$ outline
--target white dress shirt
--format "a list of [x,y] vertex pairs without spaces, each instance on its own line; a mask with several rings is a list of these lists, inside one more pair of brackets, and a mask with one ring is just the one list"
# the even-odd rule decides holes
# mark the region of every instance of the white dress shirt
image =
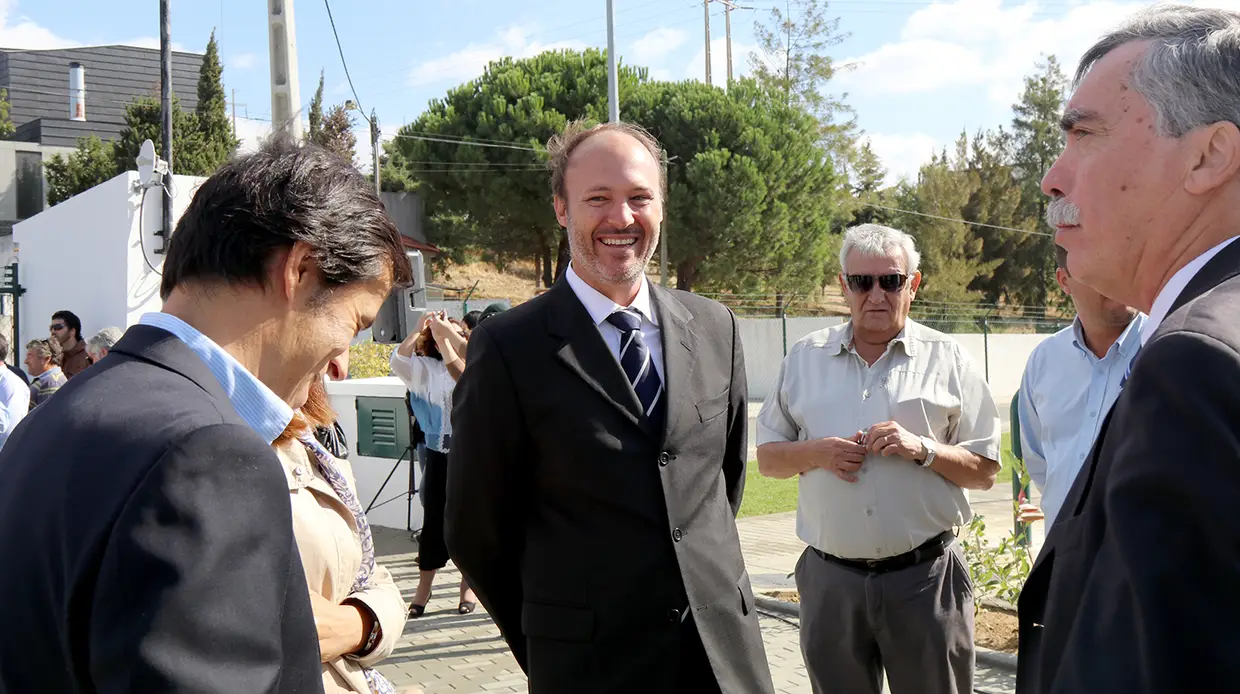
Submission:
[[1027,360],[1018,398],[1019,429],[1024,463],[1041,494],[1040,506],[1045,515],[1045,527],[1049,529],[1054,522],[1078,473],[1090,451],[1106,416],[1120,393],[1129,364],[1140,348],[1142,329],[1148,318],[1138,313],[1101,360],[1086,346],[1079,319],[1039,344]]
[[0,446],[2,446],[17,425],[30,410],[30,388],[21,378],[4,364],[0,364]]
[[621,306],[586,283],[575,271],[571,264],[566,273],[569,285],[588,312],[612,354],[619,364],[621,341],[621,331],[606,320],[612,313],[625,308],[635,309],[642,317],[640,331],[661,383],[666,384],[662,350],[661,333],[657,316],[652,306],[648,279],[643,275],[639,290],[633,302],[627,307]]
[[1159,293],[1151,307],[1149,318],[1144,327],[1141,337],[1141,344],[1144,345],[1150,338],[1166,317],[1175,301],[1191,281],[1210,260],[1240,236],[1233,236],[1199,256],[1176,272]]

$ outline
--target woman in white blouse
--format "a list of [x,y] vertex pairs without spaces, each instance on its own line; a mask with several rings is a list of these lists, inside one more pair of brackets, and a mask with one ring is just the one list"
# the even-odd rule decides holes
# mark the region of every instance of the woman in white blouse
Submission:
[[[348,461],[331,455],[313,436],[314,427],[331,426],[335,420],[322,381],[312,384],[308,400],[273,446],[285,470],[291,497],[293,530],[306,575],[319,638],[325,694],[395,694],[396,689],[373,668],[393,651],[404,630],[406,614],[403,598],[389,570],[376,563],[372,534],[356,493],[356,483]],[[403,694],[421,694],[422,689],[405,689]]]
[[[451,426],[452,394],[456,380],[464,370],[468,332],[464,325],[440,311],[427,313],[414,331],[400,344],[391,357],[392,372],[403,381],[409,391],[411,408],[426,437],[427,458],[423,484],[425,490],[423,524],[419,541],[419,584],[409,608],[409,616],[421,617],[430,598],[435,573],[446,565],[449,558],[444,538],[444,506],[446,498],[447,457],[451,444]],[[470,614],[476,606],[476,597],[462,578],[458,613]]]

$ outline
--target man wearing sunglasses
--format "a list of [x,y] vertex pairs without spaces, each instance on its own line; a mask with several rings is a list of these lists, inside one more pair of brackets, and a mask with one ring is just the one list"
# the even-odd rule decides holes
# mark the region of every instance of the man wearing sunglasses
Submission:
[[79,317],[71,311],[61,310],[53,313],[49,328],[50,337],[59,342],[63,352],[63,359],[62,370],[66,378],[72,378],[86,369],[91,363],[85,342],[81,336],[82,325]]
[[1000,419],[982,373],[955,340],[907,318],[922,279],[916,247],[908,233],[869,223],[846,231],[840,258],[840,282],[850,309],[851,321],[807,336],[792,347],[758,419],[758,462],[763,475],[779,478],[799,477],[798,534],[809,546],[795,568],[801,603],[801,647],[814,692],[833,691],[880,694],[884,669],[892,694],[972,692],[974,663],[972,586],[952,529],[971,519],[966,489],[989,489],[999,469]]

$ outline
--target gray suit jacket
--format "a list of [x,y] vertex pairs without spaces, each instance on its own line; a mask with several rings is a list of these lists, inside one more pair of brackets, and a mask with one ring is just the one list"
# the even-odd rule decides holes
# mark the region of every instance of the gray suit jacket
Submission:
[[1017,689],[1022,694],[1163,693],[1185,691],[1233,691],[1240,648],[1240,447],[1240,244],[1237,240],[1213,258],[1185,288],[1167,316],[1134,361],[1130,378],[1104,423],[1089,459],[1081,469],[1020,596],[1020,657]]
[[676,692],[682,634],[680,615],[689,607],[721,691],[758,694],[773,690],[734,519],[741,500],[746,465],[747,399],[742,351],[734,317],[723,305],[688,293],[650,287],[661,330],[666,377],[667,426],[658,427],[645,418],[635,394],[587,312],[564,280],[544,295],[486,321],[471,336],[467,366],[454,394],[453,439],[448,476],[446,537],[450,553],[496,621],[536,693]]

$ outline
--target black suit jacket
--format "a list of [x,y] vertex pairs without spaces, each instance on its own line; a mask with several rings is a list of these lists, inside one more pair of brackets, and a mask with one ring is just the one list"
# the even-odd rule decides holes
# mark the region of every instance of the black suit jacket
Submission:
[[747,446],[747,395],[741,346],[734,317],[724,306],[688,293],[650,287],[661,333],[666,376],[667,425],[658,427],[645,418],[623,371],[570,286],[563,280],[546,294],[486,321],[471,336],[467,366],[454,394],[453,446],[449,456],[446,537],[450,553],[496,621],[536,693],[673,692],[677,684],[682,634],[680,615],[689,607],[721,691],[757,694],[773,690],[735,523],[744,483]]
[[1190,282],[1135,360],[1129,380],[1104,423],[1089,459],[1079,473],[1021,594],[1018,690],[1021,694],[1214,692],[1233,691],[1240,654],[1240,475],[1240,241],[1236,241],[1215,256]]
[[5,629],[0,641],[0,693],[217,692],[221,694],[322,692],[319,652],[304,573],[293,538],[289,497],[281,465],[271,448],[241,420],[207,366],[176,337],[156,328],[135,325],[110,352],[109,358],[80,374],[21,422],[0,452],[0,592]]

